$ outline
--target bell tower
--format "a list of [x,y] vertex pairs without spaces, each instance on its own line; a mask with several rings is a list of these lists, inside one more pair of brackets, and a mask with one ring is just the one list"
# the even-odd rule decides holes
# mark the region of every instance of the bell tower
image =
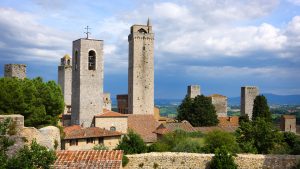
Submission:
[[147,25],[135,25],[131,26],[130,33],[128,37],[129,47],[129,56],[128,79],[128,113],[137,114],[154,114],[154,34],[152,31],[152,26],[149,19],[148,20]]
[[98,114],[103,112],[102,105],[103,107],[103,41],[101,40],[89,39],[88,37],[73,41],[73,45],[72,50],[73,50],[72,65],[72,108],[71,121],[72,125],[80,125],[84,127],[89,127],[94,125],[94,115]]

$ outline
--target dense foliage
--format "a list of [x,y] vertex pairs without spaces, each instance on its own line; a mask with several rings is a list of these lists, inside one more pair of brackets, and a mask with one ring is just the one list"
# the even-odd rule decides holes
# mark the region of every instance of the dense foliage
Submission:
[[44,82],[40,77],[31,80],[27,79],[22,80],[15,78],[0,78],[0,114],[20,114],[24,116],[26,126],[41,127],[47,125],[56,125],[58,120],[58,116],[63,112],[64,106],[64,102],[62,93],[60,88],[54,81]]
[[267,101],[267,100],[264,95],[259,95],[258,97],[257,95],[254,101],[253,109],[252,120],[256,120],[258,118],[263,118],[267,121],[272,121],[272,115],[269,108]]
[[254,121],[241,123],[240,127],[236,130],[237,136],[237,141],[240,147],[243,151],[243,152],[256,153],[261,153],[266,154],[271,153],[273,149],[283,143],[283,137],[281,133],[274,127],[272,123],[264,120],[264,118],[258,118]]
[[139,135],[135,133],[131,130],[127,133],[129,134],[124,135],[120,141],[116,149],[125,151],[124,152],[124,154],[136,154],[143,153],[147,152],[147,147],[143,140]]
[[199,132],[190,133],[180,130],[176,130],[173,132],[169,133],[165,135],[159,140],[151,146],[151,151],[162,152],[188,152],[197,153],[202,152],[202,147],[203,143],[202,139],[203,135]]
[[14,123],[12,123],[10,119],[6,119],[4,122],[0,122],[0,168],[15,169],[23,168],[30,169],[38,169],[36,168],[46,169],[50,168],[50,165],[54,163],[55,159],[56,159],[55,152],[51,150],[49,150],[45,147],[38,144],[34,141],[32,142],[30,146],[26,145],[21,149],[11,158],[8,157],[7,154],[8,147],[13,145],[14,141],[10,139],[10,135],[14,133]]
[[224,147],[223,146],[221,147],[216,149],[215,151],[215,155],[212,160],[210,166],[211,169],[236,169],[238,168],[237,164],[235,164],[234,160],[231,153]]
[[187,96],[185,98],[182,102],[180,106],[178,108],[178,112],[177,119],[181,121],[186,120],[190,122],[194,127],[203,126],[214,126],[218,124],[217,114],[216,113],[215,108],[212,104],[212,102],[210,98],[203,96],[205,95],[199,95],[201,96],[197,96],[193,99],[192,99]]
[[216,149],[223,147],[227,148],[225,149],[232,153],[238,153],[239,151],[239,147],[236,141],[236,139],[234,135],[230,133],[222,131],[216,130],[217,131],[213,131],[206,134],[208,135],[205,135],[204,140],[205,142],[204,151],[208,153],[214,153]]
[[94,150],[106,150],[110,149],[102,144],[98,144],[94,146],[93,149]]

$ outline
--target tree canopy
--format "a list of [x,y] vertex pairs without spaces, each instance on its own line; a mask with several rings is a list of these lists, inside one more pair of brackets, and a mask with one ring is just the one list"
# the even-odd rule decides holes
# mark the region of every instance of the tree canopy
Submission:
[[190,122],[194,127],[203,126],[213,126],[218,124],[218,121],[216,112],[215,108],[212,103],[211,98],[206,97],[203,95],[199,95],[192,99],[187,96],[185,98],[182,102],[178,109],[178,114],[177,119],[181,121],[186,120]]
[[47,125],[56,125],[58,120],[58,116],[63,112],[64,108],[64,101],[62,93],[60,87],[53,81],[43,82],[42,78],[39,77],[34,79],[26,79],[22,80],[15,78],[0,78],[0,114],[20,114],[24,116],[26,126],[41,127]]
[[120,141],[119,142],[118,146],[115,148],[118,150],[123,150],[124,152],[124,154],[136,154],[143,153],[147,152],[147,147],[143,140],[139,135],[135,133],[131,130],[127,133],[129,134],[124,135]]
[[267,104],[267,100],[264,95],[259,95],[258,97],[257,95],[254,101],[253,109],[252,120],[256,120],[259,116],[259,118],[263,118],[267,121],[272,121],[271,113],[269,109],[268,102]]

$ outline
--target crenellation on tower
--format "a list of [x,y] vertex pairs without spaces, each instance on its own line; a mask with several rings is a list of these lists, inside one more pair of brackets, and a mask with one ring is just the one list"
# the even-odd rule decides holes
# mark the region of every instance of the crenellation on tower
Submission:
[[74,41],[73,40],[72,75],[72,106],[71,123],[75,125],[81,125],[84,127],[89,127],[94,125],[93,123],[95,115],[103,112],[103,40],[87,39],[79,39]]
[[152,31],[152,27],[149,20],[147,25],[135,25],[131,26],[130,33],[128,37],[129,47],[129,56],[128,79],[128,113],[137,114],[154,114],[154,35]]
[[10,78],[15,77],[21,79],[25,79],[26,77],[26,65],[24,64],[5,64],[4,69],[4,77],[12,77]]
[[245,87],[241,87],[241,115],[244,116],[247,114],[250,120],[252,119],[253,110],[254,100],[259,94],[259,88],[255,86],[243,86]]

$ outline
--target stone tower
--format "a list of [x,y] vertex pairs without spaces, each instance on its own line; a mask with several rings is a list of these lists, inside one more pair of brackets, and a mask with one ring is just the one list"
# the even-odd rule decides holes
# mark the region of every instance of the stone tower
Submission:
[[94,115],[98,114],[103,112],[103,52],[103,40],[85,39],[79,39],[74,41],[73,40],[72,74],[72,105],[71,124],[76,125],[81,125],[84,127],[89,127],[94,125]]
[[21,79],[27,78],[26,77],[26,65],[24,64],[5,64],[4,71],[4,76],[7,77],[15,77]]
[[129,56],[128,79],[128,112],[134,114],[154,114],[154,34],[152,31],[152,27],[148,18],[147,25],[135,25],[131,26],[130,35],[128,36],[129,48]]
[[255,86],[244,86],[246,87],[241,87],[241,115],[246,115],[246,113],[251,121],[252,118],[253,108],[254,100],[259,94],[259,89]]
[[201,95],[201,90],[200,92],[201,88],[200,90],[200,85],[189,85],[187,88],[187,93],[188,97],[193,98],[194,98],[199,95]]
[[58,83],[61,87],[64,98],[65,106],[66,106],[65,109],[64,113],[70,112],[71,105],[72,87],[72,69],[71,58],[70,56],[66,54],[62,59],[61,57],[61,62],[59,66],[58,67]]

